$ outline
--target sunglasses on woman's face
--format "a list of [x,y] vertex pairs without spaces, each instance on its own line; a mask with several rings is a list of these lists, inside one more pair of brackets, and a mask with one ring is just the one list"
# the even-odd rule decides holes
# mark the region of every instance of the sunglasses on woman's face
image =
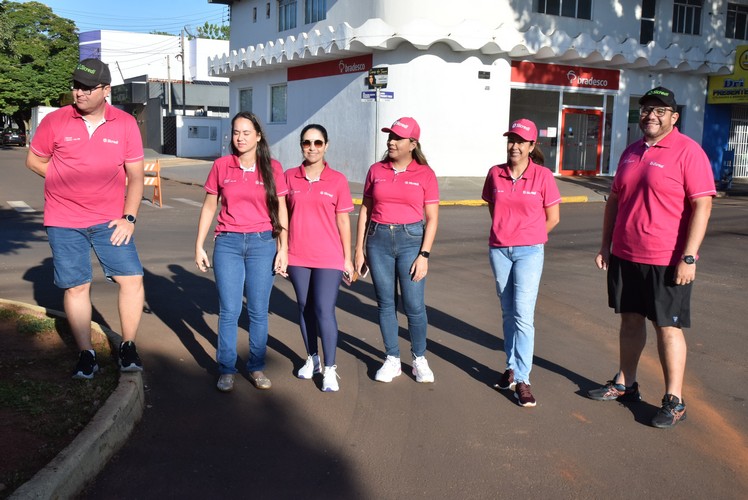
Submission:
[[317,139],[313,141],[309,140],[305,140],[301,141],[301,146],[305,149],[309,149],[313,145],[317,148],[321,148],[326,143],[322,140]]

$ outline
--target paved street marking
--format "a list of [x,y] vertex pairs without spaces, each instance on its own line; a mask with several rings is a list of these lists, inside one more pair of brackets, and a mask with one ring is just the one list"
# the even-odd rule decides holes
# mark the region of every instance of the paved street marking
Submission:
[[7,201],[7,204],[15,210],[19,212],[29,213],[37,211],[23,201]]
[[174,198],[173,200],[177,201],[193,206],[198,207],[202,207],[202,203],[193,200],[182,198]]
[[152,201],[147,199],[143,199],[141,202],[141,204],[152,207],[159,208],[173,208],[168,205],[164,205],[160,207],[152,202]]

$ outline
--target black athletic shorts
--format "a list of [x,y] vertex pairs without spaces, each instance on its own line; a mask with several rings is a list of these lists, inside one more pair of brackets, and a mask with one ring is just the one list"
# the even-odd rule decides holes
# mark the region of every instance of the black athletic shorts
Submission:
[[692,283],[685,285],[674,284],[675,266],[660,266],[636,263],[619,258],[611,254],[607,277],[609,306],[615,309],[616,313],[638,313],[652,321],[659,327],[690,328],[690,302]]

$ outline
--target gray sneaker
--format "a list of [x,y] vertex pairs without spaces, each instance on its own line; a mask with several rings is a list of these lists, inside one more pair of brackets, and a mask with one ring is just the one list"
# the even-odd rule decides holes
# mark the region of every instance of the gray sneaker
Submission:
[[230,392],[233,390],[234,382],[234,374],[222,374],[219,378],[216,386],[219,391],[224,392]]

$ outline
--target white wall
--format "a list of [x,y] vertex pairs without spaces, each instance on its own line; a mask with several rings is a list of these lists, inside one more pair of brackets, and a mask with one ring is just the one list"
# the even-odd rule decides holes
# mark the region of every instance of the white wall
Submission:
[[[81,39],[92,40],[81,42],[82,53],[88,47],[97,47],[95,56],[109,64],[113,86],[122,84],[125,79],[146,75],[151,79],[182,80],[182,63],[176,56],[181,54],[180,42],[182,38],[178,36],[158,35],[108,30],[81,33]],[[209,76],[207,62],[208,58],[219,53],[228,52],[229,42],[221,40],[196,39],[190,40],[185,36],[185,81],[200,80],[228,82],[228,78]],[[98,37],[93,36],[98,33]]]
[[176,156],[192,158],[215,158],[225,154],[224,142],[226,135],[230,136],[230,120],[226,118],[185,116],[177,115],[177,147]]

